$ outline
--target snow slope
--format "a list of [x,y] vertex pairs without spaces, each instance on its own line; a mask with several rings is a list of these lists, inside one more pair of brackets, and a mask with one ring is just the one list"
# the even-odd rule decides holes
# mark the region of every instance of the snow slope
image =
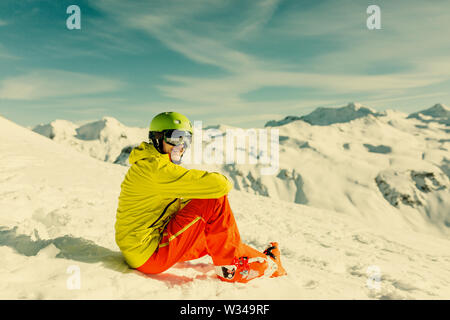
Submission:
[[[233,190],[229,196],[243,240],[247,243],[261,249],[272,239],[280,242],[283,261],[289,276],[272,279],[257,279],[245,285],[222,283],[215,278],[209,257],[177,265],[160,275],[146,276],[126,266],[114,241],[115,212],[120,185],[127,168],[97,160],[0,118],[0,199],[0,299],[358,299],[448,299],[450,295],[450,240],[438,235],[432,235],[399,228],[394,224],[382,227],[346,212],[336,212]],[[74,269],[80,270],[81,285],[79,290],[67,285],[72,278]],[[391,220],[391,213],[386,212],[387,217]]]

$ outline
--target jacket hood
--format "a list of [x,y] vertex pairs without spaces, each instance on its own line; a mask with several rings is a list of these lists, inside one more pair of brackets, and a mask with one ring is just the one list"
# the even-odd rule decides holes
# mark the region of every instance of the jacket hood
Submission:
[[133,164],[140,160],[153,158],[156,160],[165,160],[170,161],[169,156],[168,154],[162,154],[157,151],[155,147],[151,144],[146,142],[142,142],[138,147],[134,148],[130,154],[129,159],[129,164]]

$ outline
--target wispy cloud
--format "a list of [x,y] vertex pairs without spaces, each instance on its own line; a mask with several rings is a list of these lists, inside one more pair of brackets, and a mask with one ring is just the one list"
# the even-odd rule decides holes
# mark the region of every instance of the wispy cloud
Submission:
[[245,19],[241,25],[237,28],[237,32],[235,34],[235,38],[243,40],[248,38],[253,34],[258,32],[265,25],[270,21],[274,14],[278,6],[282,0],[261,0],[256,2],[252,9],[252,14]]
[[[117,18],[117,22],[129,28],[138,29],[158,39],[169,48],[196,62],[215,66],[229,73],[225,76],[215,77],[190,77],[175,75],[165,75],[173,84],[157,86],[166,96],[193,104],[235,107],[252,106],[242,98],[243,94],[266,87],[276,87],[313,88],[331,95],[365,93],[369,96],[382,92],[405,93],[412,89],[432,86],[448,79],[448,74],[442,64],[423,60],[413,53],[418,51],[416,37],[422,37],[427,45],[428,56],[441,56],[442,62],[448,65],[448,59],[442,55],[442,49],[449,46],[438,37],[429,37],[433,29],[445,23],[445,10],[434,8],[408,10],[407,15],[403,14],[403,9],[398,5],[387,4],[382,8],[385,30],[370,32],[365,26],[365,4],[354,5],[354,1],[345,1],[337,3],[323,2],[305,10],[288,11],[274,17],[279,1],[271,0],[252,2],[252,10],[246,10],[241,23],[232,25],[215,21],[211,23],[202,19],[203,15],[214,13],[218,8],[226,12],[226,8],[215,5],[209,1],[194,1],[188,6],[153,6],[150,11],[121,2],[100,0],[99,6]],[[287,70],[289,66],[239,49],[235,42],[262,31],[275,39],[276,35],[294,38],[332,36],[340,43],[339,49],[318,55],[310,60],[312,68],[300,64],[291,66],[293,71]],[[408,68],[398,71],[389,71],[379,74],[367,74],[368,63],[382,62],[389,58],[392,63],[408,63]],[[411,15],[415,18],[430,14],[435,17],[428,26],[411,24]],[[272,27],[265,27],[271,19],[275,19]],[[412,2],[407,8],[413,8]]]
[[236,126],[238,126],[244,124],[246,125],[254,123],[257,121],[263,122],[267,122],[269,118],[270,119],[277,119],[281,117],[282,117],[282,115],[275,113],[260,113],[254,115],[250,117],[245,115],[238,118],[235,117],[237,116],[221,116],[214,119],[216,125],[217,124],[222,124],[231,123]]
[[377,97],[372,98],[367,101],[368,104],[374,105],[382,103],[384,104],[393,102],[404,101],[421,99],[425,98],[427,99],[431,98],[435,98],[434,100],[443,98],[448,96],[450,94],[447,92],[440,91],[442,92],[436,92],[427,94],[411,95],[406,96],[402,95],[400,96],[394,97],[391,95],[386,95],[384,96],[388,98],[383,98],[383,96]]
[[36,70],[27,74],[13,77],[1,81],[0,86],[0,99],[19,100],[28,100],[67,96],[75,96],[102,93],[116,90],[122,87],[123,83],[117,80],[86,74],[57,70]]
[[[327,92],[327,96],[335,94],[352,96],[359,92],[388,92],[392,93],[431,85],[442,81],[443,77],[430,76],[425,74],[420,77],[413,77],[409,74],[383,75],[339,75],[293,72],[281,72],[259,70],[244,74],[237,74],[217,79],[208,79],[188,77],[172,76],[168,77],[176,85],[158,87],[166,96],[188,102],[192,104],[196,103],[224,108],[228,110],[257,110],[278,109],[283,109],[288,106],[281,101],[259,102],[254,103],[247,101],[242,96],[247,93],[260,88],[269,87],[313,88]],[[304,98],[296,101],[289,101],[290,105],[303,106]],[[324,104],[324,98],[318,98],[315,104]],[[310,99],[307,103],[315,103]],[[327,103],[332,102],[328,99]]]
[[[114,18],[115,23],[129,29],[137,29],[159,40],[170,49],[181,54],[195,62],[212,65],[231,72],[237,71],[243,67],[247,69],[255,68],[260,61],[256,56],[252,56],[233,48],[232,43],[233,36],[241,31],[245,33],[250,31],[244,31],[251,26],[246,24],[236,27],[213,20],[207,17],[221,11],[228,12],[234,8],[232,2],[191,0],[188,5],[181,1],[165,2],[159,5],[155,4],[151,5],[132,5],[122,1],[109,0],[103,0],[93,3]],[[261,11],[267,11],[267,7],[276,2],[266,0],[257,6],[258,10],[248,10],[250,16],[246,16],[244,20],[253,21],[251,29],[258,25],[261,18],[255,20],[251,18],[255,13],[259,16]]]

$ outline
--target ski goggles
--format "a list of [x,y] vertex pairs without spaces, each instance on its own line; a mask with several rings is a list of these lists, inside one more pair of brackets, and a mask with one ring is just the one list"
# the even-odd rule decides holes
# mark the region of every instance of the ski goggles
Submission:
[[188,131],[179,130],[175,129],[171,129],[169,130],[164,130],[163,133],[163,138],[166,143],[171,145],[173,146],[184,145],[185,148],[189,147],[192,141],[192,134]]

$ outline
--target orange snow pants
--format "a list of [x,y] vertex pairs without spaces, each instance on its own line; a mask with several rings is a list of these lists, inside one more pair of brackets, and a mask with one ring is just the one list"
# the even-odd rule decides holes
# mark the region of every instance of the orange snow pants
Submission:
[[234,257],[238,258],[242,256],[246,256],[250,258],[260,256],[266,258],[264,254],[242,243],[235,219],[228,201],[227,195],[217,199],[193,199],[184,207],[173,216],[166,227],[158,248],[148,260],[141,266],[136,269],[147,274],[155,274],[160,273],[168,269],[176,263],[195,259],[199,258],[207,254],[211,256],[213,261],[214,265],[219,266],[232,264]]

